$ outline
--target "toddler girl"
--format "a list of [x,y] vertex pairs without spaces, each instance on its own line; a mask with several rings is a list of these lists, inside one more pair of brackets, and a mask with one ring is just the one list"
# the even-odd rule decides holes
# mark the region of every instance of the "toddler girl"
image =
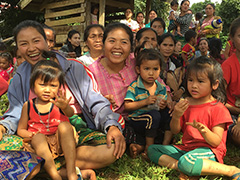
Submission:
[[12,61],[12,55],[11,57],[10,53],[6,52],[2,53],[0,53],[0,75],[7,81],[12,78],[13,74],[13,71],[14,69],[11,63]]
[[66,161],[66,166],[68,179],[74,180],[78,179],[75,168],[76,151],[75,130],[69,122],[68,117],[71,117],[74,113],[73,109],[70,107],[69,102],[71,98],[67,99],[66,94],[58,89],[64,84],[64,74],[60,65],[51,60],[42,60],[35,64],[31,73],[30,84],[31,89],[37,97],[24,103],[20,120],[18,125],[17,134],[24,138],[31,138],[31,144],[24,143],[25,150],[32,151],[45,159],[44,168],[51,178],[55,180],[62,179],[55,166],[54,159],[63,153]]
[[182,99],[176,104],[170,124],[172,133],[176,134],[183,131],[182,144],[178,145],[153,145],[148,148],[148,154],[150,159],[154,162],[160,165],[179,170],[183,173],[189,176],[210,175],[221,175],[232,176],[232,178],[240,179],[240,169],[235,167],[222,164],[226,151],[226,141],[228,125],[231,124],[231,117],[227,109],[222,103],[226,101],[226,96],[222,70],[220,64],[205,56],[201,56],[190,63],[187,70],[187,92],[188,96],[186,99]]

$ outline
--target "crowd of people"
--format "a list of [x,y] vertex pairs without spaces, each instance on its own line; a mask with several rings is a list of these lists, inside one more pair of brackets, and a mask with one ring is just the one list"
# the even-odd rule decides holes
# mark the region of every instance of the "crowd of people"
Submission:
[[[228,45],[223,55],[219,34],[222,29],[222,21],[220,17],[215,15],[215,6],[211,3],[207,4],[205,8],[206,17],[202,19],[200,13],[196,17],[197,23],[191,24],[193,14],[189,9],[190,4],[189,0],[183,0],[178,8],[178,2],[174,0],[170,3],[171,9],[169,13],[169,27],[165,22],[154,9],[149,12],[149,22],[143,23],[144,13],[137,13],[135,22],[132,9],[126,9],[125,14],[126,19],[103,26],[98,24],[97,18],[98,8],[94,7],[92,11],[94,22],[85,28],[83,40],[89,51],[84,53],[80,43],[81,33],[76,30],[69,31],[66,42],[58,51],[55,47],[56,34],[52,28],[34,21],[28,20],[23,21],[16,26],[13,33],[16,44],[15,52],[12,57],[3,43],[0,44],[0,95],[8,92],[9,108],[0,121],[0,146],[6,142],[6,137],[17,136],[23,139],[22,144],[24,151],[16,151],[19,155],[37,159],[33,164],[33,168],[25,167],[29,171],[24,176],[30,179],[40,171],[41,164],[50,177],[55,180],[66,178],[73,180],[82,178],[96,179],[96,173],[92,170],[108,166],[120,158],[127,150],[132,158],[140,156],[159,165],[181,171],[180,179],[197,178],[202,175],[224,175],[240,180],[240,169],[234,166],[224,165],[223,160],[226,153],[226,144],[227,138],[236,145],[240,145],[240,93],[237,87],[240,82],[238,78],[240,53],[240,17],[234,20],[230,28]],[[6,145],[2,152],[0,158],[14,159],[16,155],[4,150],[9,149]],[[174,144],[173,135],[182,132],[182,144]],[[5,172],[6,179],[11,171],[6,167],[1,170]]]

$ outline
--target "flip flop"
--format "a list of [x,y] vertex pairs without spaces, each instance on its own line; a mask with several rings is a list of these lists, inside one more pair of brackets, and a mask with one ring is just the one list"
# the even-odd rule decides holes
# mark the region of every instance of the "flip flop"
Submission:
[[83,180],[81,172],[79,168],[77,166],[76,168],[76,173],[78,177],[78,180]]
[[234,180],[240,180],[240,173],[237,173],[232,176],[230,177]]

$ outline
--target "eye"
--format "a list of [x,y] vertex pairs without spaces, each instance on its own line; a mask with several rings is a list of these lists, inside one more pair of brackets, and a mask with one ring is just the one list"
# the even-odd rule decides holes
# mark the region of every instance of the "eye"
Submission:
[[154,68],[155,71],[158,71],[160,69],[158,68]]
[[21,43],[18,45],[22,46],[26,46],[28,44],[25,42]]
[[123,44],[128,44],[128,41],[122,41]]
[[149,68],[147,67],[145,67],[144,70],[149,70]]

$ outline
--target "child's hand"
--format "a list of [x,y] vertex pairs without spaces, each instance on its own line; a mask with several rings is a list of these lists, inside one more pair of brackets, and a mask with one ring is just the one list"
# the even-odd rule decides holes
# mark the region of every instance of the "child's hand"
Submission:
[[158,97],[154,95],[150,95],[146,100],[146,105],[154,104],[156,102],[157,98]]
[[180,101],[175,105],[173,113],[173,116],[179,117],[180,118],[182,116],[189,106],[189,103],[187,99],[180,99]]
[[194,122],[186,122],[186,125],[189,125],[197,129],[198,129],[198,130],[202,135],[202,133],[206,133],[208,129],[206,126],[199,122],[196,122],[195,118],[193,121]]
[[104,96],[107,100],[108,99],[111,104],[114,110],[115,109],[117,108],[117,104],[116,103],[113,95],[112,94]]
[[50,101],[51,102],[55,105],[62,110],[66,109],[69,105],[69,103],[71,99],[71,96],[68,100],[66,97],[66,92],[62,93],[61,89],[60,91],[59,89],[59,96],[55,94],[56,100],[55,98],[55,102],[52,98]]
[[159,104],[159,108],[161,109],[165,109],[167,105],[167,100],[161,99],[161,100]]

